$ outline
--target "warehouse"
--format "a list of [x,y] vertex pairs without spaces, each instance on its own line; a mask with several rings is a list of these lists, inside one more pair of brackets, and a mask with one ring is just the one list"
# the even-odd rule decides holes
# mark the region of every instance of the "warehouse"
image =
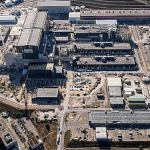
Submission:
[[106,129],[106,127],[96,127],[96,140],[99,141],[107,141],[108,139],[108,135]]
[[22,53],[24,59],[33,59],[38,58],[39,50],[40,45],[42,36],[42,29],[24,29],[21,34],[20,39],[19,38],[18,43],[16,47],[18,52],[21,53]]
[[122,81],[121,78],[117,78],[109,77],[107,79],[107,86],[110,87],[120,87],[121,89],[122,85]]
[[0,24],[16,24],[17,22],[17,18],[14,16],[8,15],[10,16],[0,16]]
[[54,73],[54,64],[52,63],[49,63],[45,64],[30,64],[28,67],[28,77],[31,78],[49,78],[53,77]]
[[121,57],[105,56],[94,56],[96,57],[86,58],[88,57],[83,58],[85,57],[81,57],[77,60],[78,59],[74,60],[73,65],[74,69],[82,69],[87,70],[104,71],[132,71],[136,70],[136,66],[135,61],[133,57]]
[[91,111],[89,114],[89,121],[90,125],[94,126],[103,125],[107,126],[110,125],[115,125],[113,126],[120,125],[134,125],[138,124],[149,125],[150,123],[150,118],[149,120],[150,112],[150,111],[133,111],[135,112],[131,111]]
[[40,11],[48,11],[49,14],[68,14],[70,11],[70,7],[71,9],[70,4],[71,6],[70,1],[51,1],[45,0],[47,1],[38,1],[37,6],[37,10]]
[[37,88],[36,93],[37,94],[33,96],[33,101],[37,100],[41,100],[56,101],[58,99],[58,95],[59,91],[58,93],[58,88],[52,87],[54,88]]
[[96,44],[94,45],[93,43],[93,45],[86,43],[76,43],[76,52],[81,54],[84,55],[90,55],[94,54],[101,55],[108,55],[106,54],[113,55],[133,55],[133,47],[132,49],[129,43],[114,43],[114,44],[111,42],[102,42],[103,46],[106,46],[104,47],[99,46],[99,48]]
[[108,88],[109,96],[110,97],[121,97],[122,96],[121,87],[117,87],[113,86],[115,87],[112,86]]
[[97,20],[95,19],[104,20],[115,19],[119,22],[125,21],[129,21],[144,20],[148,20],[150,17],[150,10],[148,9],[145,10],[141,9],[142,10],[138,9],[140,10],[106,10],[90,11],[82,11],[81,14],[81,20]]
[[92,24],[88,25],[77,25],[77,23],[74,27],[75,38],[77,39],[78,37],[78,40],[82,40],[80,39],[84,38],[84,41],[87,37],[87,41],[89,39],[93,41],[110,41],[110,40],[115,38],[116,26],[112,27],[104,25],[93,24],[91,25]]
[[124,105],[123,97],[118,97],[112,98],[111,96],[110,101],[111,107],[123,107]]
[[23,27],[27,29],[30,28],[28,29],[33,28],[44,29],[46,24],[47,16],[47,12],[46,11],[42,11],[40,12],[29,12],[24,23]]
[[145,101],[145,97],[140,95],[135,95],[137,96],[131,96],[128,98],[127,99],[128,105],[131,106],[145,106],[146,105]]

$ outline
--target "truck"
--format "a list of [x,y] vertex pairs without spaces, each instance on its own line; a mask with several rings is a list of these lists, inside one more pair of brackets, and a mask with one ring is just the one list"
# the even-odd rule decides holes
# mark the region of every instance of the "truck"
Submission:
[[57,143],[59,146],[60,139],[60,135],[57,135]]

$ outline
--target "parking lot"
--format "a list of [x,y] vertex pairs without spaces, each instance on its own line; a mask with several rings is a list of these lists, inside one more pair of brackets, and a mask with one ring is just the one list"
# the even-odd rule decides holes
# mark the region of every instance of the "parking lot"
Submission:
[[15,131],[15,132],[23,144],[24,143],[28,148],[28,142],[27,144],[28,138],[29,138],[33,136],[33,135],[36,136],[37,136],[37,132],[35,127],[31,121],[32,120],[30,120],[27,118],[19,118],[21,119],[17,119],[12,122],[11,125]]
[[122,136],[122,141],[149,141],[150,139],[148,135],[147,134],[147,130],[135,128],[136,129],[130,129],[126,130],[128,129],[124,130],[126,129],[121,130],[119,129],[111,130],[107,130],[108,134],[108,137],[109,135],[112,139],[112,141],[118,141],[118,136]]

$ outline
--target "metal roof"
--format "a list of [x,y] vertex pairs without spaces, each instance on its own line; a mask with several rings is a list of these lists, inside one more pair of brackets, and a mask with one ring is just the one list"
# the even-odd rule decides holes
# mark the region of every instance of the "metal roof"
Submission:
[[110,87],[109,88],[109,93],[110,97],[121,97],[121,87],[118,87],[112,86]]
[[37,28],[44,28],[44,27],[46,20],[47,16],[47,12],[45,11],[42,12],[41,10],[40,12],[38,12],[36,20],[34,27]]
[[140,9],[142,10],[105,10],[91,11],[87,11],[81,12],[81,17],[131,17],[142,16],[140,17],[146,16],[150,17],[150,9],[145,9],[147,10]]
[[135,62],[133,57],[128,57],[128,61],[126,58],[127,57],[116,57],[115,61],[108,61],[106,62],[98,61],[92,58],[87,58],[81,57],[83,58],[79,58],[79,60],[75,62],[77,62],[77,65],[86,65],[84,66],[91,65],[108,65],[106,66],[111,65],[111,66],[114,65],[119,65],[117,64],[122,65],[135,65]]
[[28,43],[28,45],[39,45],[41,38],[42,30],[40,29],[33,29],[32,32],[32,34]]
[[58,88],[39,88],[38,87],[37,92],[36,98],[57,98],[58,96]]
[[43,7],[41,6],[45,7],[44,6],[48,7],[53,6],[51,7],[59,6],[63,7],[66,6],[70,6],[70,1],[40,1],[37,3],[37,7]]
[[108,46],[107,48],[107,46],[104,48],[94,46],[96,45],[91,45],[91,43],[81,43],[83,44],[79,43],[76,43],[77,48],[80,49],[82,50],[80,51],[85,50],[113,50],[114,52],[114,50],[118,51],[121,50],[122,51],[131,50],[131,47],[129,43],[116,43],[112,46],[114,47],[110,47]]
[[104,111],[91,111],[89,114],[89,121],[92,123],[107,124],[105,123],[110,124],[130,124],[134,123],[135,124],[150,124],[150,111],[135,111],[131,113],[130,111],[106,111],[108,112]]
[[16,21],[16,17],[14,16],[8,15],[10,16],[0,16],[0,20],[1,22],[4,21],[4,22],[8,20],[11,21]]
[[42,39],[40,39],[42,32],[42,30],[40,29],[24,29],[22,32],[19,40],[17,46],[26,46],[24,45],[38,46],[40,44],[40,40]]
[[131,96],[128,98],[127,99],[128,102],[132,102],[141,101],[145,102],[145,96],[137,95],[139,96],[135,95],[137,96]]
[[28,14],[24,23],[24,28],[44,28],[44,27],[46,20],[47,16],[47,12],[46,11],[43,11],[39,12],[32,12],[28,13]]
[[108,87],[113,86],[111,87],[116,87],[117,86],[122,87],[122,85],[121,78],[117,78],[109,77],[107,79],[107,83]]
[[96,20],[96,24],[101,25],[113,25],[117,26],[117,20]]
[[110,98],[110,101],[111,105],[124,105],[123,97],[117,97],[113,98]]
[[36,15],[36,13],[34,12],[29,12],[24,23],[24,26],[22,27],[27,28],[32,28],[33,27]]
[[48,64],[36,65],[29,65],[28,70],[53,70],[54,64],[52,63],[46,63]]

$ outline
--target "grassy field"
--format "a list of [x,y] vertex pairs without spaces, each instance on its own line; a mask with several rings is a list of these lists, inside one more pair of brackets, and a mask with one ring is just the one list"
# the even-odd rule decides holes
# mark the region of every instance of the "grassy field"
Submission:
[[[43,139],[44,146],[46,146],[47,150],[57,150],[57,146],[56,142],[57,138],[57,127],[58,127],[56,123],[39,123],[37,127],[37,131],[41,139],[42,137]],[[44,137],[46,138],[43,138]]]

